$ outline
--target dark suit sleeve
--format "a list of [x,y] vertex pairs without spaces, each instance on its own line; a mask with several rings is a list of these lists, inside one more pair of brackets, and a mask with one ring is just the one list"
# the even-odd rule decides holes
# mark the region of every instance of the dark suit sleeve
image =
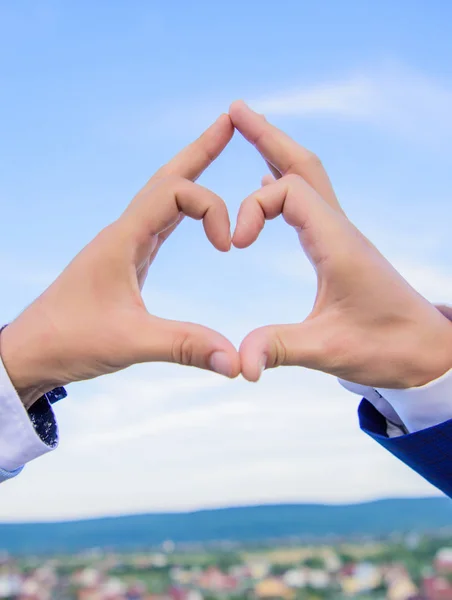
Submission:
[[394,455],[447,495],[452,498],[452,419],[441,424],[417,432],[391,438],[388,437],[386,432],[387,424],[386,420],[375,408],[371,403],[363,398],[358,411],[361,429]]

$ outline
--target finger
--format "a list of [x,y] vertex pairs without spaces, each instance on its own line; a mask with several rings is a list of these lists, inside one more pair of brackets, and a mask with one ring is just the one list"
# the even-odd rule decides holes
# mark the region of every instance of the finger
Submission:
[[140,362],[171,362],[210,370],[231,378],[236,377],[240,371],[240,361],[238,353],[232,343],[219,333],[208,328],[200,325],[163,319],[149,315],[145,324],[140,323],[140,335],[138,357]]
[[311,368],[319,368],[319,362],[318,357],[321,356],[323,334],[314,322],[307,321],[299,324],[279,325],[273,325],[260,328],[253,331],[243,340],[239,350],[242,374],[245,379],[255,382],[259,380],[263,370],[280,366],[301,366]]
[[327,228],[323,214],[326,209],[332,212],[328,205],[322,199],[301,177],[294,175],[289,175],[262,188],[245,199],[239,210],[235,231],[231,242],[238,248],[246,248],[255,241],[263,228],[266,220],[273,219],[282,213],[287,223],[302,231],[306,226],[306,222],[308,218],[317,225],[321,224],[323,228]]
[[195,181],[202,173],[220,154],[232,138],[234,131],[229,115],[223,114],[195,141],[186,147],[164,166],[159,169],[146,185],[145,188],[151,187],[159,180],[174,175]]
[[279,171],[282,175],[297,174],[304,178],[314,190],[329,203],[332,208],[342,211],[328,176],[320,161],[316,155],[301,146],[286,134],[271,124],[261,115],[253,111],[242,101],[235,101],[230,108],[230,116],[234,126],[248,141],[254,145],[266,161]]
[[269,185],[275,182],[275,177],[274,179],[273,175],[268,174],[264,176],[263,177],[261,183],[263,188],[264,187],[267,185]]
[[138,242],[142,239],[147,242],[153,236],[164,234],[180,220],[182,214],[197,220],[203,220],[203,225],[208,239],[219,251],[229,251],[231,241],[229,215],[224,201],[218,196],[209,190],[186,179],[173,176],[160,181],[152,188],[139,193],[123,215],[142,234],[138,236]]

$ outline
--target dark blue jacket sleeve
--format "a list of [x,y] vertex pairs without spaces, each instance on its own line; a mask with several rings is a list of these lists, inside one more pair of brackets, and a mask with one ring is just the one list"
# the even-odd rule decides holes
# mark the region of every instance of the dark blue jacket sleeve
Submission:
[[359,418],[361,429],[394,455],[447,495],[452,498],[452,419],[439,425],[417,432],[393,438],[389,438],[386,433],[386,420],[375,408],[371,403],[363,399],[359,407]]

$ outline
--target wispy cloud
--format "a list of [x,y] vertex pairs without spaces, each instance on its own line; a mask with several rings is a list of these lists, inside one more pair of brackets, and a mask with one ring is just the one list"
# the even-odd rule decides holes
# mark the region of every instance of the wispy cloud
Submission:
[[362,73],[331,81],[327,81],[312,85],[295,86],[290,89],[258,98],[251,103],[255,109],[270,116],[305,117],[334,117],[375,124],[406,135],[437,142],[450,136],[452,130],[452,114],[450,110],[452,103],[452,85],[435,80],[420,73],[412,72],[403,68],[390,68]]
[[[252,385],[240,379],[231,382],[209,374],[177,375],[182,370],[172,367],[177,382],[172,388],[167,377],[159,378],[157,367],[149,370],[149,380],[122,375],[114,376],[105,388],[106,397],[73,391],[70,400],[57,409],[62,431],[62,441],[58,451],[30,464],[23,476],[2,491],[0,519],[64,518],[156,510],[191,509],[195,507],[278,501],[351,501],[386,495],[421,495],[435,493],[430,486],[359,431],[355,412],[359,398],[343,390],[332,377],[302,369],[282,369],[266,372],[260,385]],[[34,490],[34,503],[29,502],[30,485]],[[113,409],[105,416],[107,398]],[[56,478],[58,482],[58,499],[53,493]],[[162,393],[160,405],[156,399]]]
[[[245,405],[239,403],[215,404],[203,402],[200,398],[216,395],[228,383],[227,379],[208,372],[197,372],[193,370],[192,374],[176,375],[171,378],[156,377],[155,369],[150,368],[150,372],[155,371],[148,379],[131,377],[122,372],[111,379],[106,378],[100,385],[100,393],[89,395],[89,422],[83,418],[86,408],[86,402],[72,405],[70,419],[79,423],[78,430],[69,436],[68,445],[76,450],[92,450],[92,446],[116,444],[130,440],[136,440],[143,436],[149,437],[195,426],[207,425],[211,420],[229,414],[239,414]],[[126,412],[122,403],[116,401],[119,397],[130,398]]]
[[[450,142],[452,131],[452,83],[435,78],[399,65],[393,66],[371,67],[336,77],[313,82],[297,77],[285,89],[271,90],[259,96],[247,95],[246,99],[254,109],[271,117],[338,119],[373,126],[393,134],[397,134],[428,143]],[[215,97],[189,98],[181,105],[168,106],[158,119],[149,116],[144,108],[125,120],[115,118],[115,125],[109,123],[105,133],[110,136],[113,131],[120,136],[131,140],[155,138],[161,135],[185,135],[205,127],[227,108],[231,101],[236,98],[232,97]],[[123,129],[118,128],[118,122],[123,122]]]
[[312,86],[305,86],[262,98],[252,103],[254,108],[260,112],[272,115],[279,115],[300,117],[301,116],[323,115],[344,116],[350,118],[369,118],[379,110],[381,99],[375,93],[375,81],[368,77],[353,77],[344,81],[330,82],[325,82]]

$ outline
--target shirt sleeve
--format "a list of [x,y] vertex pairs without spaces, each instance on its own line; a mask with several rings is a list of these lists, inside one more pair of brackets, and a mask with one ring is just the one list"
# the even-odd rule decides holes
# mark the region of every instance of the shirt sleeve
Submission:
[[58,433],[56,421],[51,407],[48,400],[44,397],[37,401],[28,412],[22,403],[12,383],[0,357],[0,481],[11,478],[18,474],[26,463],[54,449],[58,444]]

